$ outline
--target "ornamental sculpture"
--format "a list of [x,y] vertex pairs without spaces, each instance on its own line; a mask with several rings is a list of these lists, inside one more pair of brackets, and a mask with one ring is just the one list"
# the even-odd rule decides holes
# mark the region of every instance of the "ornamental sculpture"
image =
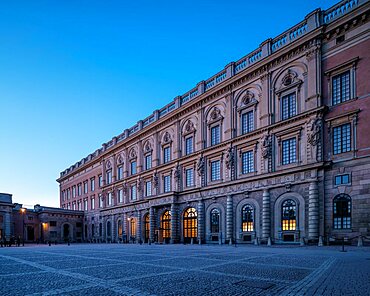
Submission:
[[311,127],[308,134],[308,143],[312,145],[312,146],[316,146],[319,142],[321,138],[322,121],[318,118],[311,120]]
[[271,156],[272,140],[272,139],[271,135],[264,135],[261,140],[262,142],[262,154],[263,158],[267,158]]
[[159,185],[159,178],[157,173],[154,173],[153,176],[153,182],[154,188],[158,189]]
[[232,146],[231,146],[227,149],[226,154],[225,162],[227,169],[231,169],[233,168],[235,163],[234,150]]
[[177,184],[180,180],[181,174],[181,170],[179,165],[177,165],[175,170],[174,173],[174,177]]
[[204,174],[205,164],[204,158],[203,155],[201,155],[198,160],[197,165],[197,171],[199,176],[202,176]]

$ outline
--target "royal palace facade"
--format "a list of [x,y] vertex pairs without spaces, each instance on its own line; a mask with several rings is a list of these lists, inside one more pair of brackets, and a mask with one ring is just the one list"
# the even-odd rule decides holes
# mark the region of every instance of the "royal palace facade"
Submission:
[[63,209],[84,211],[83,237],[87,241],[183,243],[245,243],[316,242],[344,238],[353,239],[370,236],[370,87],[370,41],[369,0],[342,1],[330,9],[313,11],[300,23],[276,37],[265,41],[254,51],[236,62],[229,63],[224,69],[181,96],[176,97],[172,102],[103,145],[97,150],[61,173],[58,179],[60,186],[60,205]]

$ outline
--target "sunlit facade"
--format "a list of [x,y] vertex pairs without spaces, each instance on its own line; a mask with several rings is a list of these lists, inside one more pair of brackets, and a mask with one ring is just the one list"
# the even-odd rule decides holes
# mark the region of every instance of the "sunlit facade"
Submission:
[[370,115],[365,106],[370,103],[369,92],[369,26],[369,1],[343,1],[325,11],[315,10],[299,23],[275,38],[266,40],[254,51],[237,61],[227,65],[224,69],[195,87],[106,143],[102,147],[61,173],[60,178],[60,204],[63,209],[84,209],[86,226],[83,236],[86,241],[182,243],[242,243],[317,242],[320,236],[324,238],[356,237],[369,234],[370,185],[361,181],[356,175],[370,169],[370,140],[366,133],[366,127],[370,126]]

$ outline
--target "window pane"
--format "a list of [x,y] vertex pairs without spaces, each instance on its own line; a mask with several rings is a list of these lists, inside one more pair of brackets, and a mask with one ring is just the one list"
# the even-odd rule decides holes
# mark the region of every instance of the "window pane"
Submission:
[[215,161],[211,162],[211,181],[221,180],[220,179],[220,161]]
[[168,175],[164,177],[164,192],[168,192],[171,191],[171,179],[169,175]]
[[292,139],[284,140],[282,143],[282,164],[284,165],[297,162],[296,161],[296,138],[290,138]]
[[189,187],[193,186],[194,184],[194,178],[193,169],[186,169],[186,186]]
[[287,119],[296,115],[296,97],[295,93],[292,93],[282,97],[282,114],[282,120],[283,120]]
[[334,105],[350,100],[350,71],[346,71],[346,72],[340,74],[333,77],[332,82],[332,104]]
[[252,111],[242,114],[242,134],[244,134],[250,132],[254,130],[254,116],[253,111]]
[[250,173],[254,171],[254,163],[253,152],[251,151],[247,151],[249,152],[243,152],[242,155],[242,174],[245,174]]
[[218,125],[211,128],[211,145],[215,145],[220,143],[220,126]]
[[164,163],[166,163],[170,161],[171,160],[170,153],[170,147],[165,147],[163,150],[163,159]]
[[152,159],[151,154],[147,155],[145,157],[145,168],[146,170],[151,169],[152,163]]
[[186,151],[186,155],[193,153],[193,137],[190,137],[186,138],[186,146],[185,144],[186,148],[185,146]]
[[136,174],[136,161],[132,161],[131,164],[131,172],[132,176],[134,174]]
[[341,126],[335,127],[333,129],[333,154],[338,154],[347,152],[351,151],[351,126],[350,124],[346,124]]

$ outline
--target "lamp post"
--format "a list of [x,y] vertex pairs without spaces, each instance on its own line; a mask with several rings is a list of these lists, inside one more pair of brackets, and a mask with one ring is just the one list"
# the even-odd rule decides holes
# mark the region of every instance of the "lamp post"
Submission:
[[24,231],[25,233],[24,227],[25,225],[24,218],[26,211],[26,209],[25,208],[21,208],[20,211],[23,217],[22,216],[23,220],[22,233],[22,244],[24,247],[24,240],[25,236]]

